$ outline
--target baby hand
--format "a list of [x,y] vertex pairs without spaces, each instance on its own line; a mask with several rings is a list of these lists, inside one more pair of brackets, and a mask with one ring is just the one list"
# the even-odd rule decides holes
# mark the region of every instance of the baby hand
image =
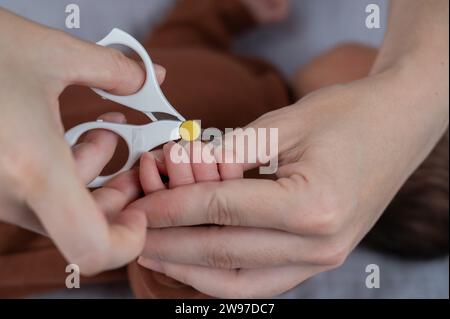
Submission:
[[[185,185],[203,182],[209,182],[234,179],[243,178],[243,165],[234,163],[218,163],[215,161],[194,161],[193,155],[198,148],[204,148],[206,145],[196,142],[189,144],[190,148],[183,148],[181,145],[170,142],[164,146],[162,150],[156,150],[142,155],[140,162],[140,168],[139,172],[141,185],[146,195],[169,188],[170,189]],[[175,160],[171,154],[172,150],[178,153],[178,158],[182,157],[184,161]],[[170,179],[167,186],[162,179],[161,174],[166,176]]]

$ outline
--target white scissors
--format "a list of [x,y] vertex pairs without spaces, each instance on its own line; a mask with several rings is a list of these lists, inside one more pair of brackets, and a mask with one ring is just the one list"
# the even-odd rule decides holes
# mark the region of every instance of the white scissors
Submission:
[[[112,178],[122,172],[130,170],[143,153],[151,150],[169,141],[181,139],[181,134],[180,130],[185,123],[192,121],[186,121],[174,108],[167,100],[160,88],[153,68],[153,64],[148,54],[143,46],[134,37],[119,29],[115,28],[103,39],[96,44],[106,46],[117,44],[126,46],[134,50],[140,57],[143,61],[146,69],[147,75],[145,82],[141,89],[135,94],[127,96],[117,96],[98,89],[93,89],[96,93],[105,98],[131,108],[142,112],[148,116],[153,122],[145,125],[134,125],[105,122],[101,120],[81,124],[73,128],[66,132],[65,139],[72,147],[83,133],[94,129],[104,129],[112,131],[122,137],[126,142],[128,146],[129,154],[128,160],[121,170],[109,176],[98,176],[87,187],[99,187],[103,185]],[[155,112],[170,114],[176,118],[176,120],[158,120],[153,113]]]

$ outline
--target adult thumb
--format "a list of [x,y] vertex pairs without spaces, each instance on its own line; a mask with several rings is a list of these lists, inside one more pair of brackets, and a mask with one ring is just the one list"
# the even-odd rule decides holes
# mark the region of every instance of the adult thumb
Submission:
[[[143,64],[126,56],[120,51],[113,48],[105,47],[73,38],[71,38],[72,41],[68,55],[70,68],[69,76],[66,80],[66,85],[76,84],[80,85],[93,87],[105,90],[113,94],[124,95],[133,94],[141,88],[146,78],[146,73]],[[158,65],[154,65],[156,75],[160,84],[163,82],[166,72],[164,68]]]

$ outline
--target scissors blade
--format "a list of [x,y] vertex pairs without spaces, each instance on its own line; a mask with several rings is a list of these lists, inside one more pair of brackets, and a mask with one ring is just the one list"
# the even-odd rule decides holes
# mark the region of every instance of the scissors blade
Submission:
[[168,120],[175,121],[179,121],[184,122],[187,120],[181,116],[175,114],[163,112],[164,111],[155,111],[151,112],[145,111],[147,112],[143,112],[146,116],[150,118],[153,122],[158,121]]

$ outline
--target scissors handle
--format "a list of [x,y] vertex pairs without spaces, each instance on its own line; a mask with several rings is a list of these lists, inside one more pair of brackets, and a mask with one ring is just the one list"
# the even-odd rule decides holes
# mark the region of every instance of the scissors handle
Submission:
[[180,138],[179,128],[182,123],[181,121],[164,120],[150,123],[146,125],[135,125],[123,124],[99,121],[84,123],[74,127],[65,133],[65,140],[73,147],[79,138],[85,133],[91,130],[98,129],[103,129],[111,131],[115,133],[124,139],[127,145],[129,154],[128,159],[124,166],[117,172],[108,176],[99,176],[89,183],[88,187],[94,188],[103,186],[108,181],[122,172],[130,170],[144,152],[151,150],[160,145],[172,140],[176,140]]
[[185,120],[172,106],[167,100],[160,88],[154,71],[153,64],[148,54],[145,49],[137,40],[127,33],[115,27],[106,37],[97,43],[98,45],[107,46],[116,44],[123,45],[132,49],[138,54],[144,63],[147,74],[146,79],[141,89],[134,94],[126,96],[120,96],[111,94],[102,90],[92,88],[96,93],[105,98],[118,103],[145,113],[154,121],[157,120],[152,113],[159,112],[170,114],[183,121]]
[[117,175],[124,171],[131,169],[134,164],[138,159],[140,155],[134,151],[133,146],[131,142],[133,138],[133,131],[130,125],[97,121],[98,122],[87,122],[79,125],[73,128],[66,132],[65,137],[66,141],[72,146],[77,142],[81,135],[91,130],[96,129],[105,129],[111,131],[115,133],[124,139],[127,144],[129,155],[128,159],[124,166],[117,172],[111,175],[107,176],[99,176],[92,181],[87,186],[93,188],[102,186],[108,181]]

